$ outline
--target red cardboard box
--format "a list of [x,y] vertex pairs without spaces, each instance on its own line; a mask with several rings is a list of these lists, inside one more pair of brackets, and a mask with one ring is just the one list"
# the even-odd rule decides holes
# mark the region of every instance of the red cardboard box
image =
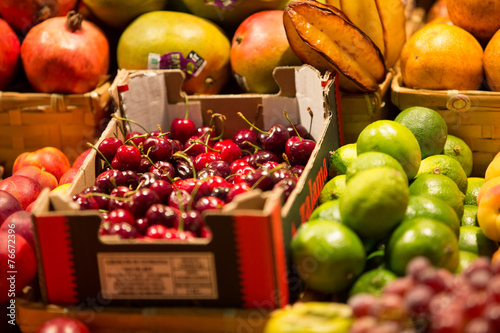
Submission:
[[[181,91],[183,73],[175,70],[134,72],[120,71],[112,86],[111,94],[129,120],[138,117],[149,127],[159,125],[166,130],[171,120],[189,109],[190,116],[199,125],[207,122],[207,109],[226,115],[225,136],[230,138],[237,129],[248,126],[235,114],[240,111],[252,120],[257,108],[263,107],[256,126],[264,128],[276,122],[288,124],[282,113],[285,108],[293,121],[303,123],[308,129],[310,121],[308,107],[314,112],[311,134],[318,144],[295,189],[283,206],[279,192],[262,192],[255,190],[228,205],[221,211],[205,214],[205,221],[214,234],[211,240],[196,239],[189,242],[103,239],[97,236],[101,219],[98,211],[79,211],[71,199],[72,195],[91,185],[100,169],[95,150],[90,154],[66,196],[56,193],[42,195],[33,211],[39,260],[40,286],[44,303],[75,305],[82,308],[101,306],[199,306],[272,309],[284,306],[300,292],[300,283],[293,273],[289,255],[289,244],[294,230],[307,219],[316,205],[321,190],[327,180],[329,152],[338,148],[339,138],[336,119],[336,86],[329,74],[325,77],[310,66],[276,68],[275,77],[281,89],[277,95],[200,95],[185,97]],[[112,119],[100,140],[110,136],[123,137],[123,120]]]

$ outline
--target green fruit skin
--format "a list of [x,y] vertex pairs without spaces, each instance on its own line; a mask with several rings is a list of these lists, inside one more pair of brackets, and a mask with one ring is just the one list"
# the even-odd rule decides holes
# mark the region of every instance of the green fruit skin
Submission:
[[428,197],[424,195],[410,195],[408,206],[403,221],[410,220],[419,217],[426,217],[433,218],[444,223],[450,227],[458,238],[461,222],[455,210],[448,204],[439,198],[433,197]]
[[[358,173],[349,181],[343,194],[340,198],[340,212],[343,223],[352,229],[363,238],[381,239],[388,235],[402,220],[406,211],[409,199],[409,189],[407,183],[407,179],[404,174],[391,167],[383,166],[362,171]],[[383,225],[379,222],[383,220]]]
[[309,220],[318,219],[324,219],[341,223],[341,218],[339,204],[339,199],[334,199],[336,200],[331,200],[324,203],[315,208],[309,217]]
[[380,295],[382,292],[384,287],[396,279],[397,277],[394,273],[386,269],[382,268],[378,268],[364,272],[356,281],[355,281],[351,288],[349,293],[349,297],[359,293],[371,293],[375,295]]
[[361,171],[371,168],[375,167],[386,166],[394,168],[399,171],[403,174],[406,175],[404,170],[399,161],[390,155],[382,152],[378,152],[370,151],[358,155],[356,159],[353,160],[347,168],[346,173],[346,183],[356,174]]
[[474,253],[468,251],[460,250],[459,253],[459,263],[457,268],[455,271],[456,275],[457,274],[461,273],[468,265],[476,259],[478,258],[478,255]]
[[[477,206],[477,197],[480,188],[485,181],[485,179],[481,177],[472,177],[468,178],[468,184],[469,186],[466,193],[465,201],[465,205],[473,205]],[[474,181],[477,186],[471,188],[471,183]]]
[[338,199],[342,195],[345,190],[346,182],[346,175],[338,175],[328,181],[323,188],[320,193],[319,199],[319,203],[322,204],[332,200]]
[[[462,193],[466,194],[467,190],[468,183],[467,176],[465,172],[459,162],[455,159],[449,156],[445,155],[434,155],[426,158],[421,161],[420,168],[416,176],[417,178],[419,175],[426,174],[437,173],[448,176],[451,179],[456,182],[457,185]],[[444,161],[453,166],[450,168],[439,168],[439,171],[434,170],[433,166],[440,161]],[[452,174],[452,169],[458,172],[457,176]]]
[[308,287],[313,290],[325,293],[334,293],[342,291],[348,287],[352,282],[364,269],[366,258],[366,253],[364,249],[363,244],[357,235],[351,230],[342,224],[331,221],[320,219],[310,220],[299,227],[291,242],[291,252],[294,265],[297,269],[301,278]]
[[340,147],[332,153],[330,154],[329,161],[329,176],[332,178],[338,175],[346,173],[348,167],[357,156],[356,143],[351,143]]
[[[406,272],[406,265],[414,258],[418,256],[423,256],[428,258],[435,267],[444,268],[452,272],[456,271],[459,261],[459,254],[458,241],[456,236],[450,228],[439,221],[429,218],[415,218],[415,219],[404,221],[400,225],[392,234],[387,245],[386,252],[386,268],[390,270],[399,276],[404,276]],[[428,235],[434,231],[435,232],[431,240]],[[397,253],[397,255],[392,254]]]
[[133,70],[148,69],[148,57],[151,52],[162,55],[171,52],[181,52],[185,58],[192,50],[206,61],[206,65],[197,76],[186,78],[183,85],[183,89],[187,94],[202,93],[210,94],[219,92],[229,79],[230,75],[230,41],[221,29],[212,22],[187,13],[167,11],[155,11],[140,15],[125,29],[119,39],[117,49],[117,57],[118,67]]
[[468,204],[464,205],[464,214],[462,217],[461,222],[461,226],[474,226],[479,227],[479,224],[477,220],[477,216],[478,206],[476,205],[466,205]]
[[[462,139],[452,135],[448,135],[448,137],[444,149],[443,154],[451,157],[457,160],[462,166],[468,178],[471,175],[473,167],[473,155],[471,150],[469,146]],[[461,147],[464,149],[455,150],[455,146],[458,145],[459,149]]]
[[[421,162],[421,153],[419,143],[411,131],[403,125],[394,121],[386,120],[379,120],[370,124],[363,129],[358,137],[357,144],[357,155],[370,151],[377,151],[384,152],[392,156],[398,160],[407,174],[408,179],[413,179],[417,173]],[[403,134],[398,136],[395,130]]]
[[460,234],[458,242],[459,248],[460,250],[467,251],[477,254],[479,256],[485,256],[491,258],[492,256],[498,248],[498,243],[491,240],[485,236],[480,227],[472,226],[461,226],[460,229]]
[[[429,156],[439,154],[443,152],[445,145],[448,131],[446,121],[434,110],[426,107],[418,106],[414,106],[403,110],[398,114],[394,120],[395,121],[402,124],[410,129],[418,141],[421,151],[421,159],[424,159]],[[438,115],[432,118],[435,119],[439,119],[439,130],[435,133],[433,133],[433,138],[428,138],[426,122],[421,120],[425,118],[426,113],[430,116],[433,114]],[[420,119],[420,122],[415,120]]]

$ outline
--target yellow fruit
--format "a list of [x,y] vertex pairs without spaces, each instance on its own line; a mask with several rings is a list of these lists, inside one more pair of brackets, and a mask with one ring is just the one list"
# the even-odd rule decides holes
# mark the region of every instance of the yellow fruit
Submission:
[[484,51],[483,62],[483,66],[486,80],[491,91],[500,91],[500,34],[498,30],[488,43]]
[[476,37],[479,41],[486,42],[491,38],[500,27],[500,2],[496,1],[472,0],[447,0],[447,9],[449,17],[454,24],[466,30]]
[[399,171],[403,174],[406,175],[404,170],[399,161],[390,155],[381,152],[372,151],[368,152],[362,153],[356,157],[348,167],[346,173],[346,182],[347,182],[358,173],[364,170],[370,169],[375,167],[386,166],[394,168]]
[[409,199],[409,192],[407,180],[404,174],[393,168],[385,166],[381,166],[365,170],[358,173],[346,184],[346,188],[340,199],[340,211],[342,222],[353,230],[363,238],[381,239],[387,236],[402,220],[406,211]]
[[473,154],[471,149],[464,140],[448,133],[443,153],[443,154],[451,157],[455,159],[459,162],[468,178],[471,175],[473,167]]
[[460,229],[459,242],[458,240],[459,249],[471,252],[476,254],[479,256],[486,256],[491,258],[494,253],[498,250],[498,244],[494,241],[486,237],[482,230],[479,226],[461,226]]
[[477,206],[477,199],[480,189],[485,182],[485,179],[481,177],[469,177],[467,181],[467,188],[465,200],[464,204],[467,205],[473,205]]
[[168,0],[90,0],[83,0],[83,2],[92,12],[95,16],[108,25],[117,29],[123,29],[134,19],[140,15],[147,12],[162,10],[166,7]]
[[454,209],[460,219],[462,218],[464,210],[464,205],[465,195],[460,190],[455,182],[445,175],[433,174],[423,174],[418,177],[409,185],[410,195],[424,195],[438,198],[444,201]]
[[484,194],[491,188],[495,186],[500,184],[500,174],[499,176],[493,177],[487,180],[485,180],[485,182],[480,188],[477,195],[477,205],[479,205],[481,201]]
[[462,167],[458,161],[449,156],[445,155],[432,155],[422,160],[420,166],[419,170],[416,176],[417,177],[423,174],[439,174],[444,175],[448,177],[454,181],[457,185],[461,192],[465,194],[467,191],[467,187],[468,179]]
[[485,171],[485,181],[487,182],[491,179],[500,176],[500,158],[495,157],[488,165],[487,169]]
[[333,177],[339,174],[346,174],[347,168],[350,164],[357,156],[356,143],[351,143],[342,146],[336,149],[335,151],[330,153],[329,162],[329,176]]
[[189,94],[201,93],[214,94],[219,93],[230,77],[230,41],[221,29],[212,22],[186,13],[166,11],[155,11],[140,15],[123,32],[118,41],[117,52],[118,68],[133,69],[148,69],[148,57],[150,53],[162,55],[169,53],[172,57],[177,56],[174,52],[180,52],[184,58],[200,56],[205,62],[199,66],[194,64],[194,59],[187,63],[185,67],[186,77],[182,89]]
[[401,276],[405,275],[407,265],[414,257],[423,256],[428,258],[435,267],[444,268],[454,273],[459,263],[459,250],[457,237],[449,227],[442,223],[431,218],[416,218],[414,219],[405,221],[392,233],[386,248],[386,267],[396,274]]
[[322,204],[332,200],[338,199],[342,195],[345,190],[346,182],[346,175],[337,175],[326,183],[321,192],[320,191],[319,203]]
[[483,49],[477,40],[468,32],[457,26],[445,24],[430,24],[416,31],[406,42],[401,52],[400,62],[402,78],[405,86],[411,88],[434,89],[474,90],[479,88],[483,80],[483,69],[482,65]]
[[55,188],[51,190],[51,193],[53,193],[57,192],[63,194],[67,193],[67,191],[71,185],[71,183],[67,183],[60,185]]
[[421,158],[424,159],[429,156],[442,153],[446,142],[448,132],[446,123],[440,114],[432,109],[425,107],[416,106],[404,109],[398,114],[394,120],[410,129],[419,143],[421,151]]
[[397,122],[390,120],[378,120],[366,126],[360,133],[356,142],[357,148],[357,154],[359,155],[365,152],[374,151],[382,152],[390,155],[400,162],[409,180],[414,178],[419,168],[421,160],[421,153],[419,143],[411,131],[403,125]]

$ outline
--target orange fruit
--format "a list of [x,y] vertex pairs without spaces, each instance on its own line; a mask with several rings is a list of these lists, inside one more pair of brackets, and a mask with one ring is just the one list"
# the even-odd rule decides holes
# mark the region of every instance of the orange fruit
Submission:
[[483,65],[485,77],[490,89],[493,91],[500,91],[500,33],[496,32],[488,43],[484,51],[483,61]]
[[500,158],[496,158],[496,156],[488,165],[487,169],[485,171],[485,177],[484,177],[486,182],[495,177],[496,177],[500,176]]
[[479,88],[483,80],[483,49],[475,37],[460,27],[447,24],[430,24],[416,31],[406,42],[401,52],[400,62],[402,78],[405,86],[411,88],[454,90],[475,90]]
[[495,263],[500,260],[500,248],[496,250],[493,254],[491,259],[492,263]]

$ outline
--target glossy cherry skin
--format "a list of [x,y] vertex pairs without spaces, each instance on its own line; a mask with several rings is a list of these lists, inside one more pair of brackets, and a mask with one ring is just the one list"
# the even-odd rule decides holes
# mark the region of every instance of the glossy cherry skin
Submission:
[[222,160],[228,162],[226,163],[230,163],[237,159],[241,158],[242,156],[242,152],[239,146],[235,144],[232,140],[228,139],[224,140],[223,140],[216,143],[213,148],[218,151],[220,155]]
[[273,181],[275,184],[284,179],[289,178],[296,178],[291,169],[292,168],[285,167],[287,168],[282,168],[272,171],[271,170],[270,176]]
[[274,124],[269,131],[269,135],[262,139],[262,146],[264,150],[268,150],[273,152],[278,155],[281,155],[282,152],[284,152],[286,142],[290,137],[287,130],[285,126],[278,124]]
[[113,188],[123,184],[125,181],[125,177],[121,171],[115,169],[111,169],[103,172],[96,177],[94,184],[105,193],[109,194]]
[[212,169],[218,171],[221,177],[225,178],[231,174],[231,171],[230,166],[227,162],[223,161],[212,161],[208,163],[207,162],[206,168]]
[[162,179],[171,182],[175,177],[175,169],[173,165],[169,162],[165,161],[158,161],[150,168],[149,172],[153,172],[152,173],[157,175],[159,179]]
[[149,207],[145,214],[145,216],[148,220],[150,226],[157,224],[163,225],[168,228],[178,228],[179,224],[180,211],[173,207],[161,204],[154,204]]
[[270,151],[266,150],[261,150],[253,154],[253,158],[249,163],[252,167],[257,168],[266,163],[267,162],[272,161],[279,162],[279,157],[274,153]]
[[110,193],[111,196],[122,198],[125,198],[127,193],[128,193],[132,191],[129,187],[123,186],[122,185],[113,189]]
[[181,224],[184,231],[189,231],[193,232],[194,235],[200,235],[201,231],[201,229],[204,225],[204,223],[201,216],[199,212],[195,210],[188,210],[190,211],[180,213],[180,224]]
[[108,210],[111,211],[118,209],[126,209],[128,208],[128,204],[127,200],[123,200],[119,198],[126,198],[127,193],[131,192],[131,189],[125,186],[118,186],[111,191],[110,194],[112,197],[109,201],[108,206]]
[[159,203],[168,204],[169,197],[173,190],[174,190],[174,186],[169,182],[162,179],[160,179],[156,181],[148,188],[153,191],[158,195],[159,199]]
[[201,198],[195,203],[194,208],[195,209],[201,213],[202,212],[209,210],[219,210],[225,205],[224,201],[216,197],[212,197],[208,196],[207,197],[203,197]]
[[183,159],[178,159],[175,163],[175,172],[177,176],[181,179],[185,179],[194,177],[193,168],[189,162]]
[[214,176],[210,178],[209,178],[202,182],[199,189],[199,193],[203,196],[208,196],[212,192],[214,188],[221,187],[231,187],[234,185],[230,183],[224,178],[220,176]]
[[300,177],[302,174],[304,170],[304,166],[302,165],[293,165],[291,169],[293,173],[294,174],[298,177]]
[[139,217],[141,218],[137,218],[134,222],[134,225],[136,228],[139,234],[144,235],[145,235],[147,228],[150,226],[149,221],[146,217]]
[[197,178],[201,180],[205,180],[211,177],[216,176],[221,176],[221,174],[217,171],[206,167],[202,169],[197,173]]
[[139,165],[137,169],[137,173],[141,173],[141,174],[149,171],[152,165],[151,161],[148,159],[144,157],[142,157]]
[[227,195],[226,202],[228,203],[235,199],[233,198],[238,195],[246,192],[251,191],[251,187],[246,183],[244,182],[240,182],[242,183],[235,184],[232,189],[231,189]]
[[272,170],[279,167],[279,163],[275,161],[270,161],[263,163],[260,167],[268,170]]
[[96,195],[92,195],[93,199],[94,198],[98,205],[100,210],[108,210],[109,198],[107,197],[98,195],[99,194],[104,194],[104,191],[103,191],[98,187],[94,185],[86,188],[80,193],[83,194],[91,193],[98,194]]
[[234,176],[233,181],[234,184],[240,183],[245,181],[245,178],[248,173],[255,171],[255,168],[254,168],[250,166],[245,166],[245,167],[238,169]]
[[131,170],[124,170],[126,171],[122,171],[123,179],[120,186],[124,186],[128,187],[132,189],[136,189],[139,183],[140,176],[135,172]]
[[287,154],[289,160],[292,165],[306,165],[310,158],[316,146],[315,142],[311,140],[306,139],[295,143],[290,146],[289,150],[289,154]]
[[196,171],[198,171],[204,168],[209,162],[222,160],[221,156],[216,152],[211,151],[209,152],[200,154],[195,157],[194,162],[194,166]]
[[293,190],[295,189],[297,182],[298,181],[294,178],[286,178],[281,180],[274,185],[273,190],[278,189],[282,190],[283,192],[283,197],[284,201],[286,201],[290,195]]
[[201,180],[193,178],[189,178],[182,180],[178,180],[174,182],[174,186],[176,189],[183,190],[187,191],[190,195],[194,190],[199,190],[203,182]]
[[169,206],[173,208],[178,208],[176,209],[187,211],[192,202],[192,198],[190,194],[190,193],[185,190],[180,189],[178,190],[174,190],[171,194],[169,200]]
[[176,118],[171,122],[170,133],[171,133],[170,138],[178,140],[184,144],[188,138],[196,134],[196,126],[192,120],[185,118]]
[[145,232],[145,236],[149,238],[156,239],[164,239],[166,238],[166,234],[169,228],[161,224],[155,224],[148,227]]
[[97,148],[98,150],[101,154],[97,154],[100,158],[102,154],[106,159],[107,161],[111,163],[115,156],[116,152],[117,151],[119,147],[123,145],[123,143],[120,139],[113,137],[103,139],[98,145]]
[[253,130],[249,129],[240,129],[234,134],[233,138],[233,142],[239,146],[242,151],[246,150],[250,152],[253,152],[254,148],[253,146],[248,143],[250,143],[257,146],[259,145],[257,134]]
[[[298,132],[300,137],[304,139],[306,139],[309,137],[309,133],[308,131],[303,125],[299,124],[294,124],[293,126],[291,125],[286,126],[286,128],[288,132],[290,137],[297,136],[297,133]],[[296,133],[295,128],[297,131]]]
[[[119,170],[136,170],[140,164],[141,158],[141,154],[138,148],[130,145],[121,145],[117,150],[113,161],[115,160],[123,167]],[[112,167],[114,167],[112,162]]]
[[286,141],[285,146],[285,153],[289,158],[290,154],[290,150],[289,152],[291,146],[297,142],[301,141],[302,140],[300,137],[296,136],[292,136]]
[[182,143],[178,140],[173,139],[169,139],[170,142],[172,147],[172,154],[176,152],[184,150],[183,149],[183,143]]
[[108,215],[107,219],[110,223],[114,224],[124,222],[126,222],[132,225],[135,223],[135,219],[133,215],[128,211],[124,209],[116,209],[108,213]]
[[204,142],[202,138],[201,140],[198,136],[192,136],[186,140],[183,147],[183,151],[188,155],[194,157],[200,154],[207,152],[208,150],[207,146],[200,142]]
[[227,196],[232,187],[216,187],[210,192],[209,196],[216,197],[226,202],[227,202]]
[[158,180],[161,178],[156,174],[151,172],[144,172],[139,178],[139,187],[142,188],[148,188]]
[[260,190],[266,191],[271,190],[275,183],[271,177],[268,169],[259,168],[249,173],[245,176],[245,182],[252,187],[262,189]]
[[99,206],[97,202],[94,197],[90,196],[86,196],[81,194],[75,194],[77,195],[73,196],[73,201],[75,201],[79,206],[81,211],[82,210],[98,210]]
[[141,133],[137,131],[133,131],[135,132],[130,132],[126,134],[126,138],[125,142],[130,142],[130,144],[134,145],[138,148],[141,143],[144,143],[146,136]]
[[244,159],[237,159],[230,164],[230,168],[231,174],[235,174],[239,169],[249,165],[248,161]]
[[146,212],[151,205],[159,203],[160,199],[156,193],[148,188],[141,188],[135,192],[131,197],[130,195],[130,200],[128,206],[128,210],[137,218],[144,217]]
[[108,232],[109,235],[117,235],[121,238],[124,239],[137,238],[139,234],[138,233],[136,229],[132,224],[125,222],[121,222],[112,224]]
[[167,161],[171,158],[172,154],[172,146],[170,142],[167,138],[163,137],[150,137],[145,140],[143,147],[143,153],[151,158],[152,162],[163,161]]

